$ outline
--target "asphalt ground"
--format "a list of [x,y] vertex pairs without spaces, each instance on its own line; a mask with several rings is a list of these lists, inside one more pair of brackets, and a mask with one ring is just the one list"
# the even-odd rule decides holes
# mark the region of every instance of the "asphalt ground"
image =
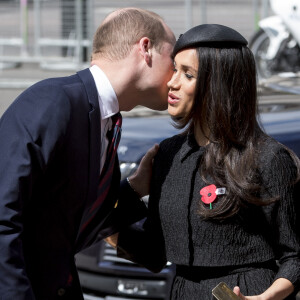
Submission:
[[[38,63],[25,63],[20,65],[5,69],[0,69],[0,116],[16,98],[20,93],[33,84],[43,79],[54,77],[68,76],[74,74],[77,70],[51,70],[42,68]],[[293,103],[298,102],[300,103],[300,76],[296,77],[275,77],[263,82],[259,86],[259,102],[266,103],[291,102]],[[131,112],[123,114],[126,116],[143,116],[152,115],[158,113],[145,108],[138,107]]]

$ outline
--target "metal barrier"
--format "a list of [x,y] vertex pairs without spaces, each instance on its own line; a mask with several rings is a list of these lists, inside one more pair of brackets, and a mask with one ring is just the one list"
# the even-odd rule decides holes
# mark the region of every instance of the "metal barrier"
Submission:
[[[8,64],[9,63],[37,62],[41,64],[41,67],[57,69],[75,69],[80,68],[88,59],[87,55],[90,51],[92,36],[92,11],[93,1],[89,0],[37,0],[29,1],[25,0],[15,1],[10,0],[9,3],[1,4],[0,13],[0,62]],[[15,24],[19,23],[13,34],[7,29],[11,28],[11,21]],[[5,16],[4,20],[1,16]]]
[[203,23],[218,23],[233,27],[242,33],[246,38],[250,38],[256,28],[257,20],[269,13],[267,0],[183,0],[142,0],[138,1],[110,0],[2,0],[0,6],[0,68],[7,64],[16,64],[30,62],[38,62],[42,68],[61,69],[79,69],[90,59],[92,37],[96,29],[107,14],[118,8],[128,6],[135,6],[152,10],[161,15],[174,32],[177,37],[188,29],[195,25]]
[[[15,55],[20,56],[22,51],[24,53],[24,42],[23,38],[25,35],[23,34],[26,28],[23,24],[23,20],[25,16],[23,13],[23,6],[20,6],[24,3],[11,2],[6,3],[2,3],[0,7],[0,25],[1,30],[0,39],[0,57],[4,57],[13,53]],[[0,68],[10,67],[15,65],[17,63],[14,61],[8,62],[4,60],[0,59]]]
[[[43,2],[39,0],[35,0],[35,5],[34,10],[36,14],[36,19],[39,25],[36,31],[36,55],[44,57],[41,63],[41,67],[54,68],[77,68],[89,60],[88,53],[91,53],[91,42],[94,29],[92,25],[93,21],[93,1],[89,0],[60,0]],[[49,55],[57,57],[62,56],[61,60],[55,64],[55,58],[49,62]],[[50,10],[52,18],[47,18]]]

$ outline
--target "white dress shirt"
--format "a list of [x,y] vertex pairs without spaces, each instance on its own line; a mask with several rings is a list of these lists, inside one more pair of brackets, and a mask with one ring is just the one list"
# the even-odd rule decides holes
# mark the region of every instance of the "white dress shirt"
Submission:
[[105,162],[107,149],[109,141],[106,136],[109,129],[111,129],[112,122],[111,117],[112,116],[119,112],[119,105],[117,97],[115,92],[112,86],[104,72],[98,67],[98,66],[94,65],[90,67],[90,70],[95,82],[98,94],[99,105],[101,117],[101,147],[100,173],[101,173],[103,166]]

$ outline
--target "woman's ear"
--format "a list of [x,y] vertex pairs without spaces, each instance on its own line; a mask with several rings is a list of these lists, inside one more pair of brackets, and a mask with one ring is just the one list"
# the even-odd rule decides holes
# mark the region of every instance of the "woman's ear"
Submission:
[[144,38],[141,38],[139,44],[140,52],[144,59],[146,63],[150,66],[151,66],[152,62],[152,54],[151,47],[152,47],[150,39],[146,37],[142,37]]

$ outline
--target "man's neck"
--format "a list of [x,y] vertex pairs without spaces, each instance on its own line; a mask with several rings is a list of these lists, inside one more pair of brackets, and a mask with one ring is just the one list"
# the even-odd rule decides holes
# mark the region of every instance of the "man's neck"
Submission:
[[117,96],[119,103],[120,111],[128,111],[132,109],[139,104],[140,98],[141,98],[140,93],[136,87],[136,83],[135,79],[136,75],[132,67],[130,66],[135,66],[133,62],[131,62],[126,59],[116,61],[112,61],[105,59],[101,59],[97,60],[93,60],[90,65],[97,65],[105,74],[109,80]]

